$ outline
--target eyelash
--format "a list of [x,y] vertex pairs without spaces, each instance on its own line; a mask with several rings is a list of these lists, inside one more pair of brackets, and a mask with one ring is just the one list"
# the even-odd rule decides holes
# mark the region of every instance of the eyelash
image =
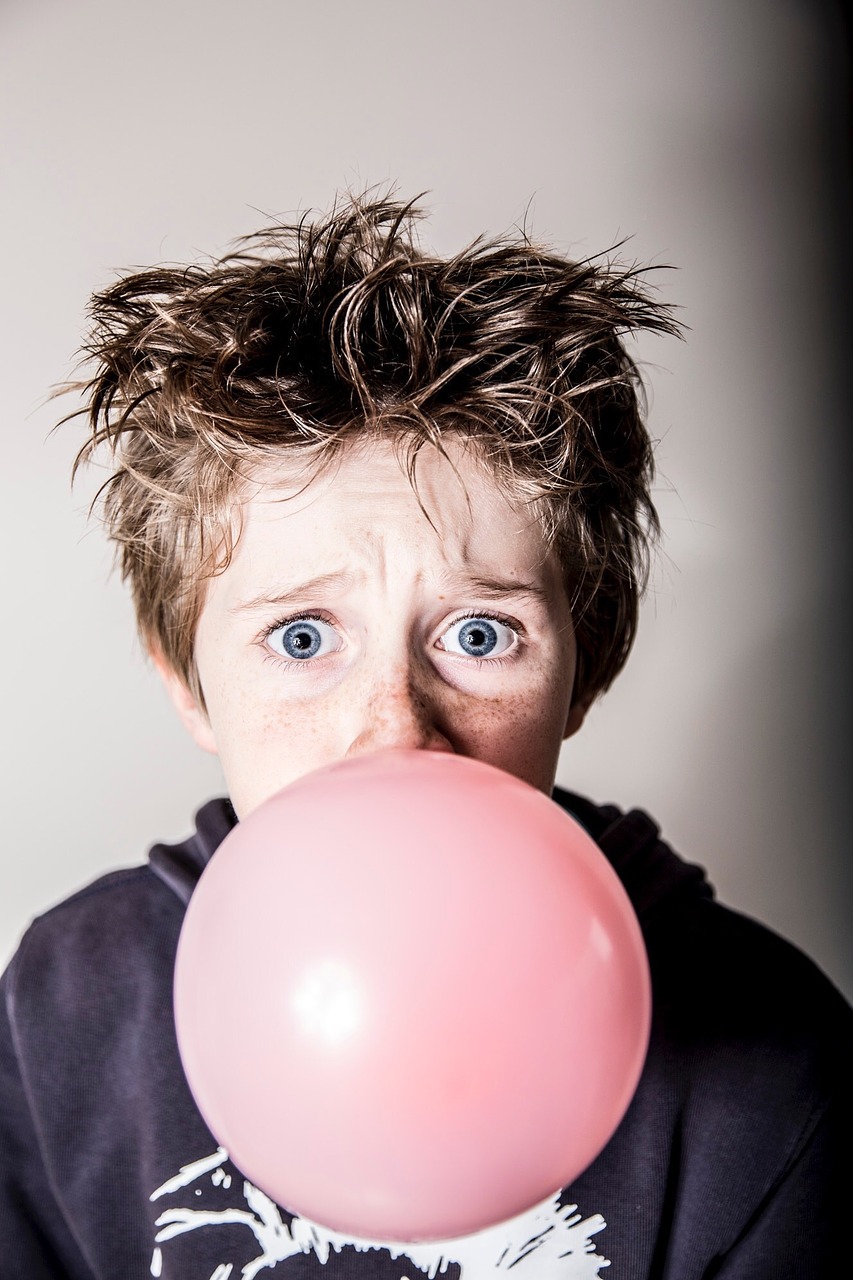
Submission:
[[300,661],[286,658],[274,651],[268,643],[269,637],[278,630],[298,621],[319,621],[331,626],[335,625],[329,616],[319,611],[300,611],[289,616],[280,618],[262,631],[258,638],[265,649],[264,660],[286,669],[306,671],[311,668],[312,662]]
[[[266,649],[264,658],[279,666],[291,669],[307,670],[312,664],[285,658],[271,649],[267,642],[270,636],[276,631],[297,621],[320,621],[330,626],[335,625],[329,616],[319,611],[301,611],[277,620],[261,632],[259,639]],[[454,617],[447,625],[445,630],[469,619],[482,618],[491,621],[496,621],[513,631],[518,641],[524,637],[524,628],[516,621],[498,612],[472,609]],[[515,647],[505,655],[499,655],[493,658],[466,658],[469,665],[473,663],[478,670],[487,667],[493,668],[510,661],[515,651]]]
[[[496,621],[510,630],[515,634],[517,641],[522,641],[524,630],[521,624],[510,618],[497,612],[473,609],[454,617],[445,630],[469,619],[484,619],[490,621]],[[505,654],[494,657],[480,658],[465,658],[466,663],[470,666],[473,662],[477,670],[488,668],[493,669],[497,666],[505,664],[513,659],[517,646],[515,646]],[[458,656],[450,653],[450,657]]]

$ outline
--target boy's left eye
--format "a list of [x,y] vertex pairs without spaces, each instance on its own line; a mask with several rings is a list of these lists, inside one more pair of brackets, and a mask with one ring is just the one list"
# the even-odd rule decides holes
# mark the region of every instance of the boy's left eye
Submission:
[[459,620],[444,632],[439,641],[440,647],[453,654],[477,658],[490,658],[500,656],[512,647],[517,638],[517,634],[512,628],[493,617],[475,616]]

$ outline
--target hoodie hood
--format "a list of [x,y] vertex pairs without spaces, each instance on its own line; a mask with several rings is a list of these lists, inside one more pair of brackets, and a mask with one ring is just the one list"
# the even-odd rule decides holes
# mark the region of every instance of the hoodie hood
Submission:
[[[660,839],[658,826],[644,811],[635,809],[625,813],[611,805],[599,806],[576,794],[556,788],[552,798],[590,834],[616,871],[644,929],[663,911],[692,900],[713,898],[713,891],[701,867],[684,862]],[[205,804],[196,815],[196,832],[185,841],[171,845],[158,843],[149,851],[150,868],[186,906],[202,873],[218,847],[238,821],[230,800],[217,797]]]

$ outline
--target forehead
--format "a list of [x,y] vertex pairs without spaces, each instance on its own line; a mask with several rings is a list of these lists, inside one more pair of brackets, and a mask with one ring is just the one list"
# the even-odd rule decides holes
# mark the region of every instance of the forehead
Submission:
[[405,458],[387,441],[371,441],[347,447],[334,462],[317,475],[303,459],[283,458],[255,470],[241,506],[242,528],[232,565],[259,569],[266,559],[294,559],[302,568],[327,569],[333,559],[370,571],[371,566],[395,553],[422,561],[425,570],[442,566],[447,570],[501,567],[504,572],[550,576],[555,562],[534,506],[511,496],[471,442],[450,438],[441,452],[430,444],[420,448],[410,477]]

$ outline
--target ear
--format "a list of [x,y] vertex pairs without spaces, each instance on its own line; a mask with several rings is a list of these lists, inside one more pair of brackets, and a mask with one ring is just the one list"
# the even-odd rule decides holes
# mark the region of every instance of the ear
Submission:
[[207,714],[185,682],[168,664],[159,647],[152,646],[148,652],[162,680],[168,694],[183,724],[193,739],[200,748],[214,755],[218,754],[217,746]]
[[563,735],[563,741],[572,736],[581,728],[592,700],[591,698],[585,698],[572,703],[569,711]]

